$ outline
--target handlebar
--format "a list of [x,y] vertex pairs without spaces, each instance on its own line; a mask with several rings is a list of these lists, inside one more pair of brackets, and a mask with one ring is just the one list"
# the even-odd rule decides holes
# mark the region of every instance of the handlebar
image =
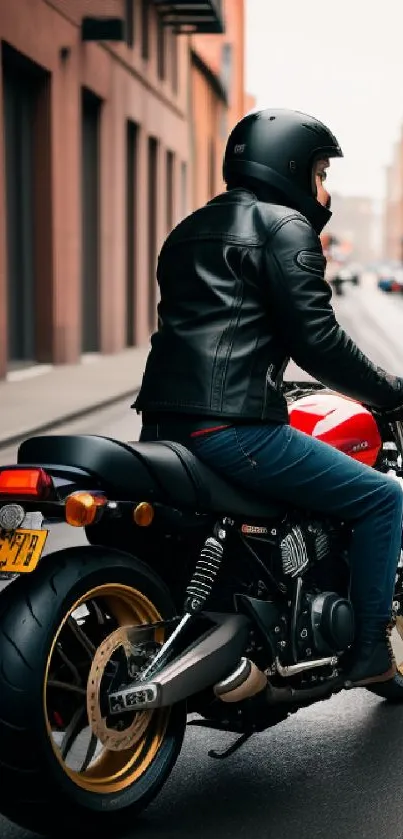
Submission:
[[399,406],[394,409],[385,409],[375,408],[372,406],[364,405],[375,417],[381,420],[389,422],[403,421],[403,405]]

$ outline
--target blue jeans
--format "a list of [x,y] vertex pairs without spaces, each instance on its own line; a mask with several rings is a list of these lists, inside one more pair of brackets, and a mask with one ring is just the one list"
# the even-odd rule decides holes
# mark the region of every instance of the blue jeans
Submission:
[[[386,623],[390,620],[397,565],[399,560],[402,538],[403,494],[400,484],[392,478],[376,471],[322,442],[289,426],[270,423],[263,426],[236,426],[189,439],[188,446],[202,461],[235,484],[269,498],[283,500],[293,506],[333,516],[351,524],[352,534],[349,556],[351,571],[351,599],[354,607],[359,637],[371,640],[379,637]],[[158,426],[158,439],[164,439],[164,426]]]

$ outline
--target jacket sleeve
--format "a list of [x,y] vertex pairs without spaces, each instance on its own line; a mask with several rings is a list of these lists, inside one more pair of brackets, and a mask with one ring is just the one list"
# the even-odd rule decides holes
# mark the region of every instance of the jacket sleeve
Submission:
[[376,408],[391,409],[403,404],[403,379],[390,375],[375,365],[365,356],[337,322],[331,303],[332,292],[324,276],[326,264],[318,237],[307,221],[302,216],[295,215],[284,221],[266,243],[264,255],[264,284],[267,294],[267,302],[278,337],[287,352],[298,365],[328,387]]

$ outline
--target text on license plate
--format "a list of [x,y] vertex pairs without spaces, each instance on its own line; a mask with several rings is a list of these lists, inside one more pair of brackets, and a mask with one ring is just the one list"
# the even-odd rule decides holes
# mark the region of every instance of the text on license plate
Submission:
[[0,572],[23,573],[28,573],[34,571],[40,559],[46,540],[48,534],[48,530],[29,530],[19,529],[11,532],[0,531]]

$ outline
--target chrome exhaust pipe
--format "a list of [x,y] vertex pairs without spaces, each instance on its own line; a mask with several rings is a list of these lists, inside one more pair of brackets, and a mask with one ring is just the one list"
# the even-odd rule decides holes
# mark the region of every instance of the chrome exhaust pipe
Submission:
[[216,697],[222,701],[230,703],[242,701],[256,695],[266,687],[268,682],[266,674],[261,671],[254,662],[246,658],[242,658],[237,668],[225,679],[215,685],[213,689]]
[[277,706],[282,704],[295,705],[302,707],[310,704],[321,699],[325,699],[344,688],[344,680],[340,676],[336,676],[324,682],[307,688],[301,688],[295,689],[288,685],[281,687],[273,686],[269,680],[266,688],[259,697],[263,706]]

